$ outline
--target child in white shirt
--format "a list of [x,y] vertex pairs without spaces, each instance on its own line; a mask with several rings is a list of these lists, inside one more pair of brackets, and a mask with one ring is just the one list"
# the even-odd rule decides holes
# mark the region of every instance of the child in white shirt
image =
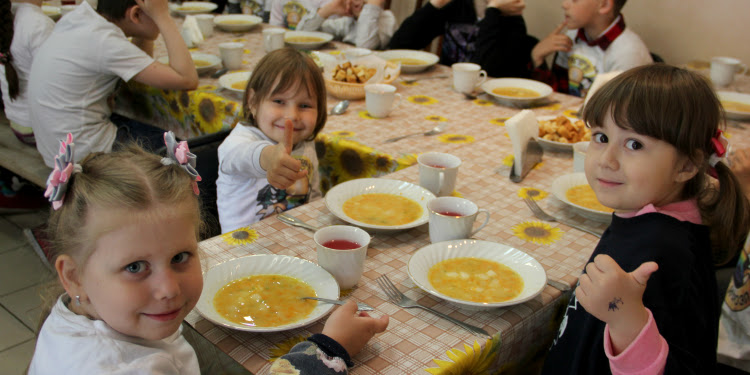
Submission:
[[270,24],[276,26],[282,26],[292,30],[296,29],[297,25],[304,16],[318,8],[330,0],[273,0],[270,15]]
[[383,10],[384,0],[332,0],[315,11],[307,13],[297,25],[297,30],[315,31],[320,30],[334,35],[335,39],[348,43],[353,44],[357,47],[371,49],[382,49],[387,46],[396,29],[396,20],[391,10]]

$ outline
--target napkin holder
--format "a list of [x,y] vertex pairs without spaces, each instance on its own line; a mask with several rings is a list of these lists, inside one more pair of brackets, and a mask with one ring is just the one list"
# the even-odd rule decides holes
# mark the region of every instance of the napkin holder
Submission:
[[506,126],[513,145],[514,160],[510,172],[510,180],[517,183],[522,181],[529,172],[536,164],[541,162],[543,154],[543,150],[534,137],[538,135],[538,123],[534,114],[528,110],[524,110],[506,121]]
[[192,48],[197,47],[199,43],[203,42],[204,38],[202,33],[198,25],[197,20],[193,15],[186,16],[181,29],[181,34],[188,48]]
[[510,171],[510,180],[516,183],[521,182],[534,166],[542,161],[543,150],[539,144],[535,139],[529,139],[527,145],[521,168],[521,174],[519,175],[515,173],[516,167],[515,168],[516,163],[515,158]]

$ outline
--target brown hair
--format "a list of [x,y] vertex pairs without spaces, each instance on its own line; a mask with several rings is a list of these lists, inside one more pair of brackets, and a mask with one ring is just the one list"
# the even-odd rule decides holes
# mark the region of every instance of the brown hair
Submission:
[[[327,107],[326,98],[327,94],[324,81],[319,68],[309,56],[290,47],[286,47],[266,54],[259,62],[254,70],[245,90],[243,101],[243,118],[252,126],[258,127],[250,108],[257,108],[266,97],[283,92],[298,85],[307,89],[309,94],[316,99],[317,106],[317,116],[315,128],[311,136],[308,140],[312,141],[323,128],[327,119]],[[254,92],[250,96],[250,90]]]
[[128,9],[136,5],[135,0],[99,0],[97,4],[96,12],[111,22],[115,22],[120,20],[124,18]]
[[681,199],[697,199],[703,217],[710,227],[714,259],[717,264],[723,264],[734,256],[747,235],[750,224],[750,204],[743,194],[741,185],[729,168],[721,161],[714,166],[718,177],[718,187],[707,178],[710,167],[708,159],[714,151],[711,139],[716,134],[724,120],[720,103],[707,79],[687,70],[663,64],[650,64],[629,70],[617,76],[595,93],[585,106],[583,116],[586,124],[598,128],[609,114],[618,127],[667,142],[692,161],[698,168],[697,175],[685,183]]
[[14,34],[14,17],[11,11],[11,0],[0,0],[0,53],[4,56],[0,58],[0,64],[4,65],[5,69],[5,75],[9,92],[4,94],[9,96],[13,100],[19,95],[19,82],[17,73],[13,64],[13,58],[10,50]]

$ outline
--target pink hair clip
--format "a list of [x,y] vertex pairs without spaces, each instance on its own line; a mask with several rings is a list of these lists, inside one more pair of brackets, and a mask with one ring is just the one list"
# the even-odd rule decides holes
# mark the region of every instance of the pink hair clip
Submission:
[[167,151],[167,156],[162,158],[161,161],[163,165],[178,164],[189,174],[193,177],[193,182],[192,186],[195,194],[199,195],[199,189],[196,183],[202,179],[195,168],[196,162],[196,156],[190,152],[186,141],[177,142],[173,132],[169,131],[164,133],[164,138]]
[[727,138],[723,134],[723,130],[718,130],[715,134],[711,139],[712,147],[715,151],[709,157],[708,161],[710,166],[709,173],[713,178],[718,178],[715,167],[718,162],[723,160],[729,148],[729,143]]
[[81,171],[81,166],[74,163],[74,146],[72,133],[68,133],[66,139],[60,141],[60,146],[59,153],[55,158],[55,165],[53,170],[47,180],[47,188],[44,194],[52,204],[53,209],[57,210],[62,206],[67,189],[69,180],[72,175]]

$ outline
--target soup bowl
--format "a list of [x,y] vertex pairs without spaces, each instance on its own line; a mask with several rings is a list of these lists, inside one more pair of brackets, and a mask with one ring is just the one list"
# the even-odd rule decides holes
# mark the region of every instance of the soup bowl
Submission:
[[[238,93],[243,94],[247,85],[247,81],[250,79],[252,72],[246,71],[240,71],[222,75],[219,79],[219,83],[222,88]],[[242,83],[241,88],[235,86]]]
[[596,221],[606,223],[611,222],[612,216],[611,212],[600,211],[588,208],[572,202],[568,199],[566,194],[568,190],[574,187],[582,185],[589,185],[584,172],[579,172],[560,176],[552,182],[551,192],[556,198],[572,208],[575,212],[584,217]]
[[284,35],[284,40],[286,44],[295,48],[309,50],[316,49],[321,47],[333,39],[333,35],[324,32],[306,31],[287,31]]
[[[388,50],[376,54],[380,57],[388,61],[401,62],[401,71],[408,74],[417,73],[425,70],[435,65],[439,60],[438,56],[429,52],[414,50]],[[408,61],[411,63],[405,63],[402,61]]]
[[[545,98],[552,94],[553,90],[549,85],[538,81],[520,78],[502,78],[498,79],[492,79],[485,82],[481,85],[482,90],[496,99],[502,102],[509,102],[515,104],[532,104]],[[497,93],[493,90],[504,88],[518,88],[528,90],[532,90],[540,95],[531,97],[521,97]]]
[[225,31],[236,32],[247,31],[262,23],[262,18],[253,15],[235,14],[230,14],[226,15],[219,15],[214,18],[213,23],[219,28]]

